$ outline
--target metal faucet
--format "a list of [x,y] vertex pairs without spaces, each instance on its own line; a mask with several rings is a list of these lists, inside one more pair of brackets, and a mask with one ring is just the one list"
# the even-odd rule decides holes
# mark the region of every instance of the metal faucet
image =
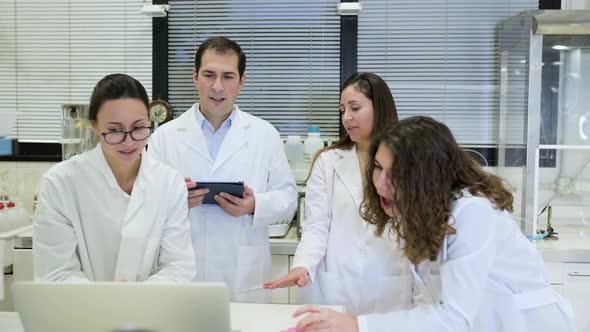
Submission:
[[[543,209],[539,215],[540,215],[544,212],[547,211],[547,230],[546,228],[547,235],[544,239],[554,240],[558,240],[559,239],[558,235],[559,233],[555,231],[551,224],[552,212],[552,207],[548,203]],[[539,230],[542,234],[545,231]]]

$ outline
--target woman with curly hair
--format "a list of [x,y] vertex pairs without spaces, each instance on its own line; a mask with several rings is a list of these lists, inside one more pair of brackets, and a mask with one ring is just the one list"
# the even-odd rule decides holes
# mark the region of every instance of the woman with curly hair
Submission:
[[374,140],[370,152],[371,161],[366,174],[374,183],[365,187],[362,215],[369,223],[376,226],[377,234],[384,236],[390,231],[396,234],[405,255],[414,264],[413,273],[415,281],[414,298],[416,303],[425,303],[412,309],[381,314],[370,314],[357,317],[317,307],[304,307],[294,315],[311,312],[298,323],[298,331],[332,330],[341,332],[354,331],[475,331],[479,332],[496,331],[524,332],[529,331],[575,331],[572,309],[568,303],[549,286],[540,254],[523,235],[508,213],[512,211],[513,197],[497,176],[484,172],[457,144],[448,127],[428,117],[413,117],[401,121]]

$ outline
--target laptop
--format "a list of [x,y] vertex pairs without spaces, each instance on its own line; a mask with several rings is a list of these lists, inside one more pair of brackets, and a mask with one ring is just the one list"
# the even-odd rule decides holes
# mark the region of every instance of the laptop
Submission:
[[158,332],[230,332],[229,292],[223,283],[158,284],[137,283],[124,283],[102,282],[82,284],[39,283],[35,282],[18,282],[13,285],[14,303],[26,332]]

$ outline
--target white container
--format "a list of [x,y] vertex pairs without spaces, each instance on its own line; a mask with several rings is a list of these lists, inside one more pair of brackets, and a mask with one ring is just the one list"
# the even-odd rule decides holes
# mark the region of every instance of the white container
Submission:
[[304,143],[304,161],[306,164],[307,168],[309,168],[312,160],[317,152],[324,147],[324,142],[320,136],[320,126],[310,126],[308,130],[308,136]]
[[288,136],[286,142],[284,146],[286,156],[288,160],[290,166],[292,170],[301,169],[304,165],[303,144],[300,138],[297,134],[296,136]]
[[30,217],[28,213],[25,208],[19,206],[17,207],[15,203],[11,201],[8,202],[3,202],[3,207],[4,208],[0,207],[0,232],[10,231],[11,230],[19,227],[24,226],[30,222]]

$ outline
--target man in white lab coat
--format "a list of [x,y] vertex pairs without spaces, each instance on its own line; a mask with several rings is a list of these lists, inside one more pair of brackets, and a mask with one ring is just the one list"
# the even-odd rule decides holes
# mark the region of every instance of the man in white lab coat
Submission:
[[292,218],[296,208],[297,190],[283,148],[283,144],[276,129],[266,121],[240,111],[235,101],[245,82],[246,56],[238,44],[224,37],[212,37],[202,43],[196,53],[193,78],[200,100],[178,118],[160,127],[151,138],[148,145],[148,152],[160,160],[179,170],[186,178],[187,188],[194,188],[199,181],[242,181],[246,184],[243,198],[224,193],[214,196],[219,205],[201,204],[209,189],[189,190],[188,202],[197,273],[194,281],[224,281],[231,290],[232,301],[245,302],[270,302],[270,293],[262,288],[263,281],[270,277],[271,261],[268,234],[268,224]]

